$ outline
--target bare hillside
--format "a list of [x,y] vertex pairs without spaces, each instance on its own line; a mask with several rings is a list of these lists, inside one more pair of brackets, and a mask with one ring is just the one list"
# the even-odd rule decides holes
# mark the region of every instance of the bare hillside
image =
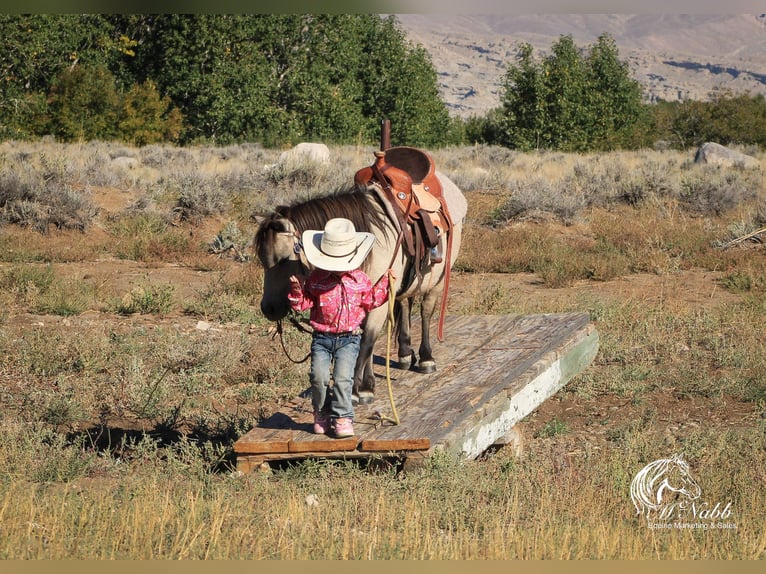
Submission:
[[607,33],[615,39],[622,59],[627,61],[644,90],[647,101],[692,99],[707,100],[711,91],[723,89],[735,92],[766,93],[766,15],[730,14],[711,15],[651,14],[632,15],[622,14],[465,15],[449,14],[397,14],[401,26],[415,44],[421,44],[429,51],[440,77],[442,94],[452,113],[461,116],[480,115],[499,104],[498,91],[508,63],[513,61],[518,43],[527,42],[534,46],[538,55],[545,53],[561,35],[571,35],[578,46],[585,47],[595,42],[600,34]]

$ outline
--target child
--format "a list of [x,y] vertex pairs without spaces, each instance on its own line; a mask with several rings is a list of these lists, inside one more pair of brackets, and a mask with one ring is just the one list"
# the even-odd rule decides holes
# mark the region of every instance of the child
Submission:
[[[374,286],[366,274],[359,268],[369,253],[375,241],[374,234],[356,231],[352,221],[342,218],[329,219],[322,231],[306,230],[302,236],[302,246],[308,262],[315,267],[303,285],[299,277],[291,276],[288,299],[292,308],[297,311],[311,309],[310,322],[314,330],[312,338],[310,378],[314,416],[313,433],[324,434],[331,430],[337,438],[353,436],[353,407],[351,398],[355,367],[361,340],[361,325],[367,312],[387,301],[389,280],[393,275],[390,269]],[[334,382],[332,392],[328,392],[331,365],[334,361],[332,376]]]

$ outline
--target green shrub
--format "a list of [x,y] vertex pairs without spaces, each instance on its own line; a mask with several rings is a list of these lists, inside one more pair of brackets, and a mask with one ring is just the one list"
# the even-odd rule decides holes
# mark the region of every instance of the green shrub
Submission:
[[120,110],[120,98],[116,88],[114,76],[105,68],[99,66],[75,65],[64,69],[56,76],[51,86],[49,96],[49,108],[51,116],[51,129],[55,135],[65,141],[100,140],[110,140],[118,135],[118,121]]
[[122,314],[131,314],[135,313],[146,314],[164,314],[170,311],[173,305],[173,298],[175,290],[175,286],[171,284],[167,284],[163,286],[145,285],[135,287],[125,294],[115,307],[116,312]]
[[539,431],[538,436],[545,438],[553,437],[567,432],[567,426],[565,422],[558,419],[559,418],[554,417],[544,425],[544,427]]
[[121,139],[138,146],[157,143],[178,141],[183,125],[182,115],[178,108],[171,107],[171,101],[168,96],[160,97],[156,84],[150,79],[141,84],[133,85],[123,97],[119,130]]
[[172,226],[168,218],[153,211],[122,215],[110,223],[109,228],[118,240],[112,248],[118,257],[138,261],[166,260],[185,255],[188,249],[189,241],[188,234]]

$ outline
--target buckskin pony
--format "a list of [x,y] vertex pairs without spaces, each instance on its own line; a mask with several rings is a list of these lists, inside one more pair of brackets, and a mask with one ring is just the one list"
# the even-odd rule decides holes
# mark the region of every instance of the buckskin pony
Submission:
[[[308,229],[322,229],[329,218],[340,217],[351,219],[357,231],[372,232],[376,238],[375,245],[362,267],[374,284],[390,267],[395,273],[394,289],[397,313],[396,334],[399,367],[416,369],[422,372],[432,372],[436,369],[430,338],[431,322],[440,294],[444,298],[440,314],[440,326],[444,316],[447,292],[443,289],[450,266],[454,263],[460,248],[462,227],[467,209],[466,200],[459,188],[445,175],[434,169],[429,177],[431,185],[439,184],[440,201],[448,207],[451,218],[449,223],[440,222],[435,215],[433,220],[442,225],[440,241],[449,248],[440,262],[434,262],[426,248],[432,242],[417,239],[419,233],[408,218],[403,218],[389,202],[382,188],[402,188],[400,183],[365,176],[360,169],[353,187],[333,194],[278,207],[261,221],[255,237],[255,249],[264,271],[263,296],[260,304],[262,313],[268,320],[280,322],[291,312],[287,299],[290,275],[307,274],[310,269],[300,242],[302,232]],[[368,403],[374,399],[373,347],[387,320],[387,304],[369,312],[365,321],[359,355],[356,366],[353,390],[355,402]],[[412,348],[410,330],[411,310],[415,298],[421,298],[421,338],[417,356]],[[420,179],[415,175],[409,179],[417,187]],[[409,233],[413,249],[404,243]],[[414,244],[421,244],[423,248],[415,251]],[[402,175],[393,168],[388,173]]]

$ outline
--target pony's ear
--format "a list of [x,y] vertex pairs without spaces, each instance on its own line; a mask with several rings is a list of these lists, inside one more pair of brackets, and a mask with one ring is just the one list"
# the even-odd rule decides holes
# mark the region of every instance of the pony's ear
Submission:
[[259,214],[254,214],[249,218],[258,226],[260,226],[265,220],[266,218],[267,217]]

